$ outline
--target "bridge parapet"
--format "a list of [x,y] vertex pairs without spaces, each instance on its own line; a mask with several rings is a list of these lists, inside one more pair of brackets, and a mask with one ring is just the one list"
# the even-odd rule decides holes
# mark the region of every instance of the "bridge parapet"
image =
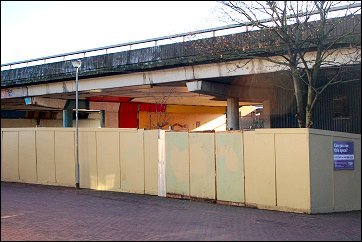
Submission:
[[[279,43],[270,30],[259,30],[229,35],[177,43],[107,54],[83,58],[80,70],[80,77],[84,78],[158,69],[217,62],[230,61],[240,59],[246,59],[258,56],[269,56],[281,54],[285,51],[283,43]],[[70,61],[63,61],[59,62],[45,64],[1,71],[1,87],[5,88],[19,86],[70,80],[74,79],[74,69]],[[361,37],[361,28],[360,24],[361,16],[357,15],[352,18],[348,18],[344,20],[329,34],[332,41],[337,38],[342,36],[349,32],[354,33],[347,38],[341,38],[337,43],[336,47],[349,45],[356,42],[360,47]],[[313,35],[313,31],[305,31],[303,38],[308,38]],[[341,19],[331,19],[330,21],[339,21]],[[313,44],[307,47],[313,50]]]

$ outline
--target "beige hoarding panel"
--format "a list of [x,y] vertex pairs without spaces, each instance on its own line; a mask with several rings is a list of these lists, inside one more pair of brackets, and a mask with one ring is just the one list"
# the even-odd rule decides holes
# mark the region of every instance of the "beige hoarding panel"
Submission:
[[35,131],[21,131],[20,129],[19,134],[19,172],[20,178],[23,182],[36,183],[37,183],[37,169],[36,152]]
[[190,196],[195,197],[211,199],[215,199],[215,165],[214,142],[214,133],[190,133],[189,136],[190,158]]
[[219,133],[215,133],[216,147],[216,176],[217,186],[216,184],[217,193],[216,191],[217,200],[222,201],[234,202],[239,203],[244,203],[244,188],[243,155],[243,138],[241,132],[221,132]]
[[103,190],[107,190],[120,191],[120,174],[119,141],[119,132],[106,132],[100,131],[96,132],[97,150],[97,155],[98,177],[98,189]]
[[281,133],[283,134],[276,133],[275,136],[276,162],[276,173],[277,195],[277,206],[283,208],[287,209],[291,208],[295,211],[306,212],[310,212],[310,197],[309,148],[309,141],[308,134],[293,134]]
[[333,181],[333,158],[332,137],[328,136],[310,134],[310,143],[309,147],[310,151],[310,164],[311,202],[311,209],[313,213],[318,212],[333,211],[334,202],[333,199],[334,186]]
[[158,194],[158,130],[148,130],[144,131],[144,146],[145,172],[145,194],[156,195]]
[[79,132],[79,162],[80,170],[79,168],[80,176],[80,187],[83,188],[98,189],[98,183],[97,159],[96,161],[97,156],[96,135],[96,131],[92,132]]
[[[211,138],[214,134],[206,133],[166,132],[166,139],[159,139],[157,130],[147,131],[132,129],[107,129],[81,128],[79,136],[81,187],[109,190],[121,191],[121,164],[124,169],[123,178],[129,192],[140,192],[139,187],[145,186],[145,193],[164,196],[165,187],[164,182],[166,177],[167,193],[196,197],[213,198],[206,194],[212,190],[212,156],[216,157],[216,200],[250,204],[263,208],[285,211],[314,213],[340,211],[361,210],[361,135],[310,129],[266,129],[244,132],[224,132],[215,134],[215,140]],[[2,128],[1,170],[2,180],[62,185],[73,178],[75,156],[74,155],[74,128]],[[333,141],[354,142],[354,158],[355,166],[353,170],[333,170]],[[120,131],[123,138],[120,144]],[[243,165],[245,170],[245,179],[243,173]]]
[[35,127],[36,125],[36,120],[34,119],[1,119],[1,128],[12,128],[29,127]]
[[19,150],[18,149],[18,132],[3,132],[3,144],[2,142],[3,148],[2,152],[3,158],[2,165],[3,175],[4,179],[10,181],[18,181],[19,179],[19,169],[18,158],[19,160],[18,154]]
[[121,175],[121,191],[133,193],[144,194],[144,165],[144,155],[143,134],[143,130],[138,130],[138,132],[134,132],[120,131],[120,153]]
[[67,132],[55,131],[55,153],[56,175],[56,181],[58,185],[75,186],[75,136],[74,132]]
[[38,130],[40,131],[36,131],[36,137],[37,159],[37,166],[38,182],[44,184],[55,184],[56,180],[55,165],[54,155],[55,157],[54,144],[54,130],[46,131],[42,131]]
[[332,141],[344,141],[353,142],[354,148],[354,170],[334,170],[333,179],[334,177],[334,211],[342,211],[361,210],[361,139],[341,138],[343,137],[334,136]]
[[168,132],[165,134],[166,160],[166,193],[172,194],[176,194],[186,196],[190,196],[189,183],[189,155],[188,132]]
[[[361,210],[361,145],[360,137],[354,134],[317,130],[312,130],[313,133],[310,136],[310,144],[311,196],[311,208],[313,213],[318,213],[340,211]],[[354,146],[354,170],[334,170],[334,149],[333,145],[334,141],[341,142],[353,142]]]
[[244,132],[244,149],[245,183],[245,202],[248,204],[252,204],[258,206],[262,205],[265,206],[276,206],[276,197],[275,174],[275,155],[274,134],[257,134],[252,131]]

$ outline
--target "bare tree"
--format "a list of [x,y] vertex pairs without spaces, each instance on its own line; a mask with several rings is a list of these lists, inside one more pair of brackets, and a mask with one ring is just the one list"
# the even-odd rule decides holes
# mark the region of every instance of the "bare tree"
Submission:
[[169,115],[166,111],[167,102],[172,95],[174,95],[175,91],[174,87],[170,87],[165,89],[167,91],[163,91],[154,95],[152,95],[153,103],[154,105],[155,103],[155,110],[149,110],[148,113],[150,120],[150,128],[153,129],[163,129],[165,126],[170,125],[169,120]]
[[[243,33],[249,37],[249,42],[240,43],[241,40],[224,37],[213,38],[213,44],[202,44],[203,40],[196,41],[197,49],[202,52],[221,57],[226,53],[230,54],[235,53],[245,52],[245,58],[266,60],[288,71],[292,80],[296,102],[297,112],[296,116],[299,127],[312,127],[313,122],[312,112],[318,98],[327,87],[341,81],[341,77],[348,66],[361,63],[360,7],[339,11],[337,16],[331,17],[338,6],[348,4],[355,7],[354,3],[346,2],[322,1],[222,1],[222,11],[229,21],[244,24],[248,21],[248,26],[252,27],[255,31]],[[326,81],[319,75],[322,67],[334,67],[335,73]],[[236,66],[236,68],[243,68],[243,66]],[[250,37],[255,39],[250,41]]]

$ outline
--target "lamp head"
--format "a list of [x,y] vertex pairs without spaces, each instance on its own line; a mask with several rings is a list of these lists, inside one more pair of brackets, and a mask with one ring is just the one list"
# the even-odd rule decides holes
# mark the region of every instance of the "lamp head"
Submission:
[[79,68],[81,65],[81,61],[79,60],[74,60],[73,59],[72,64],[74,68]]

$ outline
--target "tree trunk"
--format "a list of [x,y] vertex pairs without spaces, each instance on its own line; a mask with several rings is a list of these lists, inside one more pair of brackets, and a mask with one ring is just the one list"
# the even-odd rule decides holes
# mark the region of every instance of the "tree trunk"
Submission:
[[313,93],[311,83],[309,83],[308,90],[307,102],[306,109],[306,122],[305,127],[310,128],[311,128],[313,123],[312,120],[312,107]]
[[303,105],[302,88],[299,77],[296,69],[292,70],[292,76],[294,88],[294,92],[296,100],[297,108],[297,113],[296,115],[298,123],[299,128],[304,128],[305,126],[304,119],[305,121],[305,106]]

